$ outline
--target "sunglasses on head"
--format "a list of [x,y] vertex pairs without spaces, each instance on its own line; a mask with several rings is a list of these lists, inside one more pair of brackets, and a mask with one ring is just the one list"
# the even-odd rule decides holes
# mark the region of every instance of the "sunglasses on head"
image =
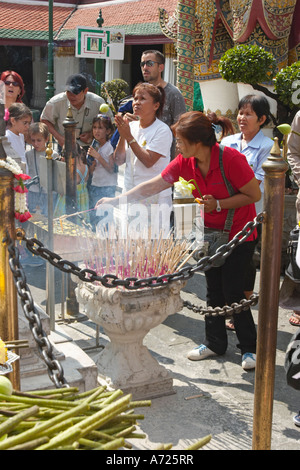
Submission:
[[155,61],[151,60],[148,60],[140,62],[140,67],[143,68],[146,64],[148,67],[152,67],[155,63],[160,64],[160,62]]
[[18,87],[16,86],[20,87],[20,84],[18,82],[14,81],[10,81],[6,80],[8,81],[4,81],[4,84],[8,86],[13,85],[11,86]]
[[97,117],[98,118],[109,120],[110,120],[112,119],[108,116],[103,114],[98,114]]

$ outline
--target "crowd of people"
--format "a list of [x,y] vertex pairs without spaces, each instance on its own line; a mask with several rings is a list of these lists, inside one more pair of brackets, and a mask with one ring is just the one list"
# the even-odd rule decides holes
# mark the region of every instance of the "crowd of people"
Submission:
[[[67,80],[65,90],[49,100],[42,111],[39,123],[33,121],[31,110],[22,102],[25,90],[22,78],[14,71],[4,71],[0,78],[5,83],[6,100],[9,116],[7,123],[6,137],[23,164],[27,173],[33,178],[40,175],[40,158],[44,157],[50,133],[58,144],[58,152],[53,154],[54,158],[62,159],[65,142],[63,123],[70,105],[76,123],[76,155],[77,209],[86,213],[86,220],[95,229],[100,219],[98,213],[102,205],[116,206],[123,197],[129,204],[142,200],[145,205],[157,204],[164,208],[160,215],[164,233],[168,233],[172,225],[172,187],[179,177],[197,182],[197,188],[192,192],[195,198],[200,198],[204,208],[204,221],[206,227],[223,230],[228,210],[233,209],[234,214],[229,237],[229,241],[263,209],[264,171],[262,167],[269,155],[274,141],[264,135],[262,128],[270,121],[270,108],[267,99],[261,95],[251,94],[242,98],[238,107],[237,123],[240,133],[234,133],[232,123],[223,117],[198,111],[187,112],[183,96],[175,86],[163,80],[164,55],[154,50],[148,50],[142,53],[140,65],[144,81],[136,85],[132,91],[132,98],[122,105],[114,117],[111,110],[105,113],[99,112],[104,99],[89,91],[86,78],[81,74],[71,75]],[[207,305],[214,308],[239,302],[253,294],[256,270],[252,259],[260,234],[255,230],[244,243],[238,245],[226,259],[223,265],[205,271],[207,290]],[[196,361],[225,354],[228,343],[226,328],[235,330],[241,355],[241,363],[244,370],[254,369],[256,362],[256,329],[250,307],[226,323],[224,316],[205,316],[205,337],[197,347],[187,353],[188,360]],[[29,210],[33,213],[38,209],[47,217],[47,201],[46,192],[39,183],[30,185],[28,197]],[[289,161],[295,177],[299,179],[299,135],[291,134],[289,141]],[[65,213],[65,196],[59,194],[55,202],[54,218]],[[125,164],[123,194],[117,194],[118,168]],[[223,178],[223,170],[233,189],[233,194],[229,193]],[[300,325],[300,312],[293,312],[294,325]],[[293,122],[293,127],[299,129],[300,111]],[[216,128],[221,129],[221,140],[217,135]],[[298,222],[300,221],[298,196],[297,203]],[[26,151],[26,143],[32,147]]]

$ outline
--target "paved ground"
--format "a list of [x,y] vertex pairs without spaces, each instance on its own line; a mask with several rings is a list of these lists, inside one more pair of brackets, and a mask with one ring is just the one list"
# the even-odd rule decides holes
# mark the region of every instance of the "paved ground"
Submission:
[[[225,356],[198,362],[189,361],[186,357],[186,353],[204,338],[204,320],[202,316],[183,307],[182,311],[168,317],[165,322],[152,330],[145,338],[145,344],[158,361],[165,366],[172,376],[176,393],[168,396],[153,399],[151,407],[139,409],[144,415],[144,420],[140,422],[140,428],[146,435],[146,439],[133,441],[134,449],[153,450],[161,443],[172,443],[174,450],[181,450],[200,438],[212,433],[212,439],[206,447],[207,450],[252,450],[253,408],[255,373],[242,371],[240,353],[236,347],[236,336],[234,332],[228,332],[229,346]],[[276,370],[272,433],[272,450],[300,450],[300,429],[293,424],[292,417],[300,409],[300,399],[299,392],[287,386],[283,367],[286,348],[291,335],[297,330],[287,322],[291,312],[280,308],[279,313],[277,343]],[[100,346],[96,347],[96,326],[83,314],[78,317],[79,321],[60,323],[68,334],[93,359],[109,339],[100,331],[99,342]],[[26,268],[26,275],[34,298],[44,309],[46,304],[46,284],[45,267],[37,268]],[[198,305],[204,305],[205,293],[205,280],[202,273],[197,273],[188,282],[182,293],[182,298]],[[55,270],[55,306],[57,321],[61,316],[61,273]],[[257,324],[258,306],[252,309]],[[259,292],[259,271],[255,291]]]

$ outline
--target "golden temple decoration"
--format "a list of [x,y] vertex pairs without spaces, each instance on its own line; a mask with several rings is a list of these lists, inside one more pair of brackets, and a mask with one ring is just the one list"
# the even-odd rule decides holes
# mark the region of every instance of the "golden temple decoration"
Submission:
[[175,12],[172,16],[169,16],[168,12],[164,9],[163,8],[159,8],[159,21],[160,27],[164,35],[170,39],[171,39],[176,42],[177,41],[178,27],[178,18],[177,9]]
[[205,62],[208,67],[211,62],[211,58],[213,46],[214,32],[217,16],[217,11],[216,4],[215,0],[196,0],[196,5],[195,9],[196,15],[201,26],[203,41]]

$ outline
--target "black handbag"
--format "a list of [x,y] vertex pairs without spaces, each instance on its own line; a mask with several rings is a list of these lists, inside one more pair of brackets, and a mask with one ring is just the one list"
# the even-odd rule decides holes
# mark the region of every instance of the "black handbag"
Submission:
[[299,225],[298,225],[292,230],[291,231],[287,249],[287,253],[289,256],[289,264],[285,272],[288,277],[293,281],[297,283],[300,283],[300,269],[296,261],[296,256],[298,244],[299,234]]
[[284,367],[286,374],[287,384],[296,390],[300,390],[300,327],[297,332],[293,335],[287,348],[286,353]]
[[284,309],[297,311],[300,310],[300,269],[297,263],[296,258],[298,245],[299,233],[299,226],[297,226],[292,230],[291,230],[287,248],[288,260],[288,265],[285,271],[285,275],[282,284],[280,288],[279,299],[279,306]]

